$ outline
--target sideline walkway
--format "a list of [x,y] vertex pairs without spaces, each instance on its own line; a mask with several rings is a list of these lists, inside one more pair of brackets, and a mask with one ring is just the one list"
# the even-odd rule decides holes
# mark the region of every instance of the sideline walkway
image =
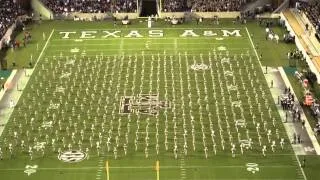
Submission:
[[23,92],[23,90],[25,87],[27,83],[30,78],[30,75],[33,70],[34,69],[30,69],[28,70],[18,70],[13,79],[11,82],[11,88],[6,90],[6,91],[3,96],[0,100],[0,136],[1,136],[5,127],[9,120],[14,108],[10,108],[10,102],[12,99],[15,105],[18,101]]
[[[277,107],[279,113],[289,138],[292,142],[294,132],[295,133],[301,135],[302,143],[298,144],[292,144],[293,149],[297,155],[320,155],[320,147],[314,135],[309,133],[312,130],[309,124],[303,111],[302,110],[301,118],[306,120],[305,128],[303,128],[301,122],[292,122],[292,118],[290,116],[287,118],[287,122],[285,122],[285,112],[282,108],[278,103],[278,98],[284,91],[285,87],[290,87],[291,91],[294,95],[297,101],[297,98],[293,91],[289,81],[284,73],[282,68],[274,69],[269,68],[268,73],[264,75],[266,79],[269,84],[271,94]],[[271,89],[270,84],[271,80],[273,80],[273,86]]]
[[10,108],[10,101],[13,100],[14,104],[17,104],[23,92],[23,90],[26,86],[37,65],[45,50],[54,32],[53,28],[41,52],[36,61],[35,66],[31,69],[20,69],[15,75],[10,83],[11,89],[7,89],[5,93],[0,101],[0,138],[2,134],[5,127],[9,120],[14,108]]

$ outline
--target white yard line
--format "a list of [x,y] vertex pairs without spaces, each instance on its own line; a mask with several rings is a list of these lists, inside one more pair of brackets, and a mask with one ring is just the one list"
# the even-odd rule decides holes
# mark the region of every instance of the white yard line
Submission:
[[[187,51],[198,50],[202,52],[204,51],[202,50],[212,51],[213,47],[202,48],[200,47],[198,48],[180,48],[177,50],[182,51]],[[86,52],[102,52],[115,51],[119,51],[119,48],[107,48],[102,50],[98,50],[95,48],[91,48],[93,49],[86,49]],[[71,53],[70,50],[71,49],[65,50],[66,48],[62,49],[57,49],[49,51],[52,52],[57,52],[55,53],[63,52],[67,52]],[[135,48],[126,48],[127,51],[142,51],[142,48],[146,48],[143,46]],[[244,48],[228,48],[229,51],[237,51],[242,52],[247,49]],[[172,49],[167,49],[168,51]],[[220,51],[223,52],[225,51]],[[74,46],[76,46],[75,44]],[[74,54],[76,54],[75,52]]]
[[44,52],[44,51],[49,43],[50,40],[55,30],[53,29],[50,34],[49,37],[46,42],[39,56],[36,61],[35,65],[33,69],[35,69],[38,63]]
[[[250,41],[252,47],[258,60],[260,66],[263,73],[263,71],[262,64],[261,64],[259,56],[253,42],[249,32],[246,26],[245,28]],[[291,143],[290,143],[296,159],[298,163],[298,165],[300,169],[305,180],[307,180],[307,178],[299,160],[299,159],[294,151]]]
[[[61,167],[61,168],[58,167],[38,168],[38,170],[85,170],[98,169],[102,169],[102,170],[106,167],[89,166],[87,167],[77,167],[65,168]],[[202,168],[206,169],[207,168],[212,169],[231,168],[245,168],[245,166],[244,165],[240,165],[220,166],[214,166],[216,165],[210,166],[212,165],[206,166],[198,166],[194,165],[196,166],[184,166],[185,169],[192,169],[196,168],[200,169]],[[154,169],[154,166],[111,166],[108,168],[113,169]],[[280,165],[276,166],[265,166],[259,165],[259,167],[270,168],[294,168],[295,166]],[[25,170],[25,168],[10,168],[6,169],[0,169],[0,171],[18,171]],[[175,166],[161,166],[161,169],[179,169],[182,167],[179,165]]]
[[[82,43],[84,42],[78,43],[80,42],[73,42],[75,43],[65,44],[53,44],[51,43],[50,47],[73,47],[77,45]],[[117,46],[117,44],[111,43],[92,43],[88,44],[84,44],[87,46]],[[179,42],[179,45],[203,45],[203,42],[185,42]],[[172,43],[170,42],[152,42],[153,45],[172,45]],[[210,42],[209,46],[210,45],[225,45],[225,43],[223,42],[220,43],[216,42]],[[141,45],[145,45],[145,42],[136,42],[133,44]],[[174,40],[177,40],[179,38],[174,38]],[[121,41],[125,40],[126,39],[121,39]],[[239,43],[237,44],[241,44],[243,43]],[[55,41],[54,39],[53,41]]]
[[177,52],[178,48],[177,38],[175,38],[174,41],[174,49],[176,56],[177,54],[178,50]]
[[180,179],[186,179],[186,170],[185,166],[186,168],[185,161],[183,153],[182,156],[180,160],[180,177],[181,175]]
[[98,163],[98,168],[96,176],[96,180],[100,180],[101,179],[102,171],[104,168],[104,158],[102,157],[100,157]]
[[[120,43],[119,47],[120,45],[119,50],[119,54],[121,55],[123,51],[124,43],[124,39],[121,39]],[[87,46],[89,45],[91,44],[87,44]]]

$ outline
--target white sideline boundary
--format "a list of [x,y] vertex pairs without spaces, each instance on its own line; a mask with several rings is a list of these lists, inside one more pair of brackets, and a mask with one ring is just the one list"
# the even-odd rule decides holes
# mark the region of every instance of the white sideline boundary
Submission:
[[[309,137],[310,137],[313,146],[314,146],[316,154],[319,155],[320,155],[320,146],[313,132],[309,122],[306,117],[304,112],[303,114],[302,112],[302,118],[307,120],[305,122],[305,127]],[[292,87],[290,82],[282,67],[278,67],[278,69],[284,81],[286,86],[289,87],[290,87],[291,91],[297,100],[297,97],[295,93],[293,88]]]
[[[47,46],[53,34],[54,30],[55,29],[53,29],[42,50],[37,59],[37,63],[36,61],[34,68],[31,69],[33,70],[29,70],[30,74],[31,75],[33,72],[39,61],[43,54],[43,53]],[[26,78],[25,82],[26,83],[22,86],[25,87],[30,79],[30,76],[28,77],[20,77],[20,79],[18,79],[17,84],[19,84],[19,80],[20,82],[22,78]],[[14,77],[15,75],[18,71],[16,70],[13,72],[12,73],[7,81],[7,83],[10,78],[11,78],[10,82]],[[9,112],[8,119],[5,120],[5,122],[8,122],[12,114],[13,110],[10,110]],[[16,98],[15,101],[16,102],[18,102],[22,94],[23,93],[19,93]],[[0,132],[0,136],[2,135],[3,131],[6,128],[4,127],[3,128]],[[2,100],[2,98],[4,94],[3,94],[1,98]]]
[[[252,47],[254,51],[259,63],[262,70],[263,73],[262,63],[261,65],[260,59],[258,55],[257,51],[255,47],[249,32],[246,26],[245,28],[250,41]],[[301,166],[300,160],[299,159],[296,153],[293,151],[294,153],[294,155],[296,159],[299,164],[298,165],[300,169],[305,180],[307,180],[307,178],[303,169]],[[292,144],[291,145],[292,147]],[[293,150],[293,147],[292,148]]]
[[46,42],[44,46],[37,59],[37,61],[33,69],[33,71],[36,67],[44,52],[44,51],[49,43],[50,40],[55,30],[53,28],[49,36],[49,37]]

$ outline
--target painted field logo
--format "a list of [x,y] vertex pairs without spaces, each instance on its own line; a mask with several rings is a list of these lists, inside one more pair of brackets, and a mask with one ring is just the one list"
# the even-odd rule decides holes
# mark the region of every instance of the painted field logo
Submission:
[[152,115],[157,115],[159,112],[161,108],[169,108],[170,106],[170,102],[168,101],[161,101],[159,100],[159,96],[156,94],[141,94],[136,97],[137,96],[125,96],[121,97],[120,104],[120,113],[122,114],[137,113]]
[[74,151],[68,151],[61,153],[58,157],[59,160],[69,163],[75,163],[83,161],[86,157],[87,155],[86,153],[76,150],[72,150]]
[[259,171],[260,170],[258,166],[258,164],[254,163],[248,163],[246,164],[247,170],[247,171],[252,172],[254,175],[254,173]]
[[[241,139],[239,143],[242,144],[243,147],[247,149],[251,148],[250,147],[250,141],[245,139],[242,140]],[[248,164],[250,164],[249,162]]]
[[25,173],[29,176],[34,173],[36,173],[37,170],[36,170],[38,167],[38,165],[26,165],[24,172]]
[[201,70],[205,70],[209,69],[209,66],[205,64],[201,63],[197,63],[199,64],[195,64],[191,65],[191,69],[197,71]]

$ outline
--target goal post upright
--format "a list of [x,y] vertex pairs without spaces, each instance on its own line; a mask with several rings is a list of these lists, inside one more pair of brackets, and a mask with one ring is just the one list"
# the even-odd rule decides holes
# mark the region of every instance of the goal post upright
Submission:
[[107,160],[106,163],[106,170],[107,176],[107,180],[109,180],[109,164]]
[[160,172],[159,174],[160,167],[158,159],[156,162],[156,168],[157,180],[159,180],[160,176],[159,178]]

